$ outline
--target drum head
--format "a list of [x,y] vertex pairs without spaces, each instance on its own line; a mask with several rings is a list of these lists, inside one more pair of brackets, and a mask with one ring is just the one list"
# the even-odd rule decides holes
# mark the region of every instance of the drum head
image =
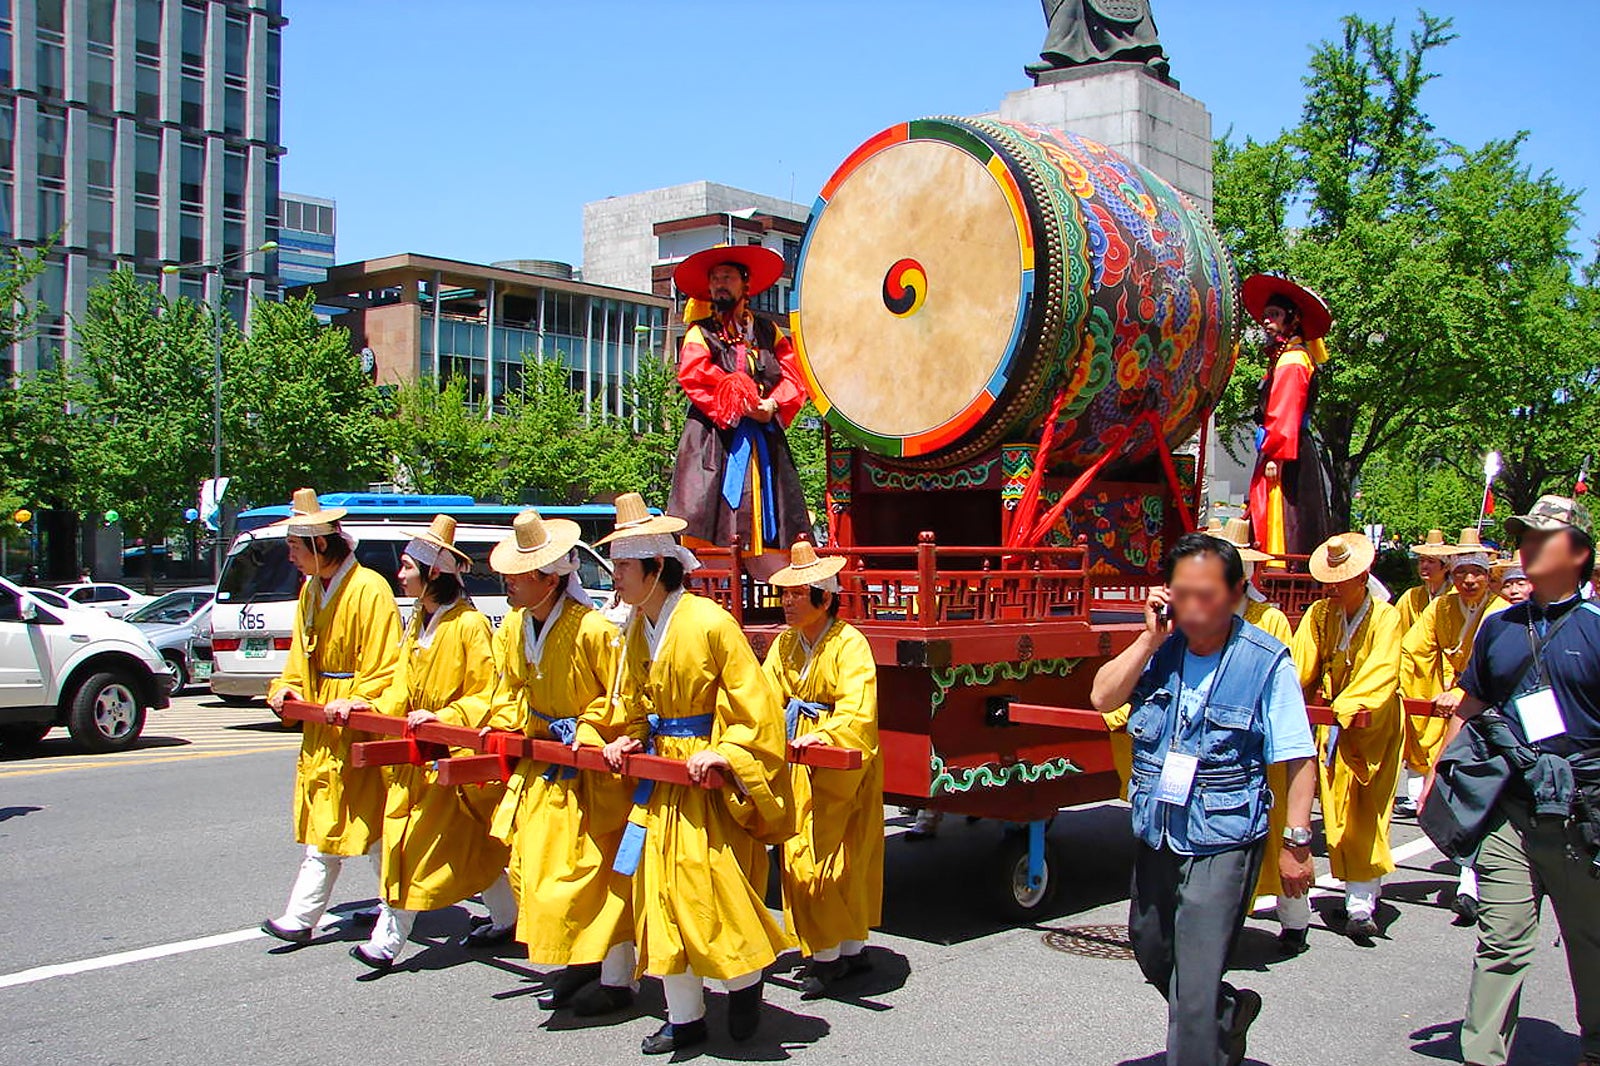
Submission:
[[831,179],[810,224],[796,280],[793,324],[805,373],[818,408],[846,435],[882,454],[911,458],[948,448],[977,426],[1015,375],[1032,305],[1034,245],[1032,227],[1017,180],[991,145],[968,130],[950,124],[924,121],[896,127],[863,146]]

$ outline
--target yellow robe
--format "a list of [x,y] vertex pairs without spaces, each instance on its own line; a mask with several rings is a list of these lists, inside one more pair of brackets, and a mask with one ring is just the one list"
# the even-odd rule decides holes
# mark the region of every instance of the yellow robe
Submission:
[[[432,766],[397,765],[384,768],[388,785],[383,827],[382,880],[385,900],[393,907],[422,911],[451,906],[494,884],[506,866],[508,849],[488,833],[489,818],[504,789],[499,783],[442,787]],[[422,642],[420,611],[414,616],[402,649],[399,667],[389,688],[372,704],[379,713],[400,718],[415,710],[433,711],[442,724],[476,729],[507,726],[490,716],[494,681],[491,623],[464,598],[442,610],[425,647]]]
[[[401,634],[400,618],[392,590],[384,577],[355,563],[323,606],[316,602],[322,585],[311,581],[303,583],[297,604],[291,645],[282,674],[269,685],[269,696],[290,688],[307,701],[320,704],[351,696],[373,701],[388,687],[398,662]],[[386,787],[381,768],[349,767],[351,743],[371,737],[341,727],[309,722],[303,724],[302,747],[297,763],[294,814],[296,840],[331,855],[354,856],[365,854],[381,837]],[[328,677],[342,672],[354,675],[348,678]],[[306,618],[312,619],[312,633],[307,634]]]
[[[526,758],[515,767],[495,820],[497,831],[513,842],[513,864],[520,909],[516,938],[527,946],[530,961],[545,965],[579,965],[601,962],[610,948],[633,938],[631,882],[611,869],[631,805],[632,781],[592,771],[568,775]],[[494,698],[496,719],[511,720],[510,728],[537,739],[552,739],[547,718],[576,718],[578,742],[597,748],[622,734],[621,703],[608,697],[619,655],[620,637],[615,626],[591,606],[563,596],[559,614],[550,620],[537,664],[528,660],[525,629],[532,621],[526,610],[512,610],[495,636],[494,647],[499,679]]]
[[681,785],[656,784],[648,801],[631,815],[647,831],[634,883],[635,928],[641,973],[671,975],[691,968],[700,977],[727,980],[762,970],[793,943],[764,906],[769,864],[764,842],[776,843],[794,834],[793,809],[782,708],[736,621],[713,601],[685,592],[672,612],[652,662],[641,616],[635,614],[625,638],[622,686],[630,734],[643,741],[649,737],[648,715],[670,718],[714,715],[712,737],[655,737],[656,753],[679,761],[710,747],[728,759],[735,783],[716,791]]
[[[1475,635],[1483,619],[1510,606],[1502,599],[1485,591],[1486,600],[1477,618],[1467,625],[1468,609],[1458,593],[1453,589],[1429,603],[1403,637],[1401,692],[1407,698],[1430,700],[1452,688],[1470,660]],[[1405,763],[1417,773],[1427,773],[1440,753],[1449,719],[1406,716]]]
[[[1282,832],[1287,823],[1286,806],[1288,788],[1286,766],[1282,762],[1267,766],[1267,780],[1272,799],[1269,811],[1269,830],[1256,890],[1256,895],[1277,895],[1281,889],[1278,865],[1282,842]],[[1272,604],[1250,599],[1245,603],[1244,619],[1287,646],[1293,641],[1293,629],[1284,613]]]
[[[1331,731],[1326,725],[1317,727],[1320,798],[1333,875],[1343,881],[1374,881],[1395,869],[1389,843],[1390,816],[1402,761],[1403,725],[1399,697],[1401,638],[1398,609],[1369,597],[1370,607],[1344,653],[1337,651],[1345,618],[1338,604],[1329,598],[1316,601],[1302,618],[1290,649],[1308,702],[1331,706],[1341,726],[1332,768],[1327,765]],[[1347,726],[1354,714],[1362,710],[1370,711],[1370,723],[1358,729]]]
[[1393,603],[1399,612],[1402,635],[1408,632],[1431,602],[1451,591],[1450,581],[1446,578],[1439,595],[1431,595],[1425,582],[1408,589]]
[[836,947],[846,940],[866,940],[870,929],[881,922],[884,859],[883,770],[878,737],[876,667],[871,647],[858,629],[835,619],[808,656],[798,630],[788,629],[770,647],[763,669],[781,704],[793,697],[832,707],[815,720],[799,717],[796,735],[821,735],[825,744],[862,751],[864,764],[860,770],[820,769],[796,764],[790,766],[797,834],[783,845],[782,881],[786,923],[805,955]]

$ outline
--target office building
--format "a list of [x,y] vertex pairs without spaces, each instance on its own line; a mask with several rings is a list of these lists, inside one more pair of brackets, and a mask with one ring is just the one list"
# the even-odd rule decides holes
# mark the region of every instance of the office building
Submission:
[[336,204],[332,200],[285,192],[280,197],[279,227],[277,239],[279,277],[284,288],[323,281],[330,267],[336,264]]
[[672,297],[672,269],[691,253],[719,244],[761,244],[784,256],[788,268],[779,284],[756,300],[756,309],[772,315],[786,314],[794,270],[809,208],[803,205],[707,181],[697,182],[610,198],[584,205],[584,281]]
[[542,260],[518,260],[488,266],[408,253],[331,267],[324,282],[287,290],[289,297],[312,293],[318,305],[334,311],[332,324],[349,328],[354,349],[363,353],[379,386],[425,379],[441,385],[452,378],[464,380],[472,403],[499,405],[505,396],[520,389],[527,365],[555,360],[566,366],[572,388],[583,395],[586,413],[627,414],[624,381],[646,360],[676,349],[668,299],[574,280],[570,265]]
[[[276,298],[276,256],[252,250],[277,238],[278,161],[283,152],[280,129],[281,0],[19,0],[0,4],[0,58],[8,67],[0,113],[0,246],[52,246],[48,269],[35,285],[44,308],[38,338],[2,355],[7,374],[53,359],[58,350],[71,357],[70,319],[84,314],[88,288],[120,266],[129,266],[168,293],[212,301],[223,299],[241,317],[253,299]],[[164,264],[220,264],[221,278],[200,268],[163,276]]]

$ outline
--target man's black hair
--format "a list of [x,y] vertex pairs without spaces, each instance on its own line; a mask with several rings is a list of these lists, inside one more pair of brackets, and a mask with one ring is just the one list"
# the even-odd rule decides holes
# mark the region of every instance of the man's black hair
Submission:
[[685,576],[683,565],[676,557],[667,556],[658,561],[654,558],[641,560],[641,570],[648,577],[660,572],[660,583],[669,593],[682,588]]
[[1229,588],[1235,589],[1242,585],[1245,579],[1243,563],[1235,546],[1230,543],[1202,532],[1191,532],[1180,537],[1169,552],[1163,564],[1163,580],[1170,584],[1177,565],[1182,559],[1211,555],[1222,561],[1225,579]]
[[464,593],[464,586],[458,574],[446,572],[440,572],[431,577],[426,577],[427,572],[424,568],[425,584],[425,594],[434,604],[441,605],[450,604]]
[[351,548],[341,535],[335,534],[319,535],[312,537],[297,537],[318,557],[319,563],[327,563],[342,564],[351,553]]
[[837,618],[841,604],[841,600],[838,592],[829,592],[815,586],[808,586],[809,599],[812,606],[820,607],[827,603],[827,613],[832,618]]

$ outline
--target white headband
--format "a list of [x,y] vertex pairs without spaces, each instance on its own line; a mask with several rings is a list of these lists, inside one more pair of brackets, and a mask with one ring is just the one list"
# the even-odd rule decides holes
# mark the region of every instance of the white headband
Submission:
[[461,568],[461,561],[454,553],[425,540],[414,538],[409,542],[404,550],[404,554],[409,556],[424,569],[436,569],[441,572],[459,575]]
[[687,574],[700,568],[702,564],[692,553],[667,534],[646,534],[637,536],[619,538],[610,544],[611,559],[631,559],[638,560],[670,557],[678,559]]
[[540,573],[556,576],[567,576],[563,592],[577,602],[586,603],[590,601],[579,574],[580,561],[576,547],[551,563],[538,569]]
[[1477,566],[1489,571],[1492,561],[1486,552],[1474,552],[1453,556],[1450,561],[1450,568],[1454,569],[1465,566]]

